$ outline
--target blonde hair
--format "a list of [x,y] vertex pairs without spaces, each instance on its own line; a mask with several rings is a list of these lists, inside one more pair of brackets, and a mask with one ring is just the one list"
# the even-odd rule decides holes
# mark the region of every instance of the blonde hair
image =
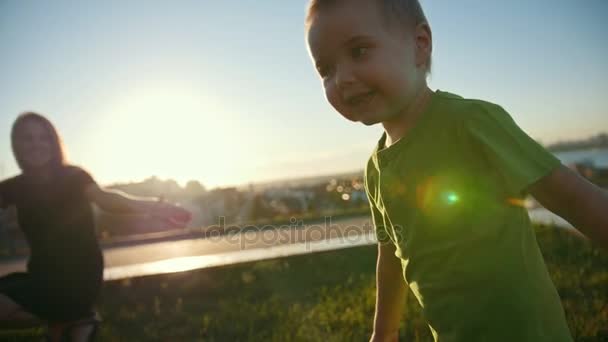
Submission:
[[[387,24],[395,20],[400,24],[407,28],[412,29],[420,24],[424,23],[430,26],[428,22],[419,0],[368,0],[375,1],[386,18]],[[308,30],[316,15],[321,11],[336,4],[339,1],[345,0],[310,0],[307,8],[305,20],[306,31]],[[431,71],[431,57],[430,55],[426,65],[427,73]]]

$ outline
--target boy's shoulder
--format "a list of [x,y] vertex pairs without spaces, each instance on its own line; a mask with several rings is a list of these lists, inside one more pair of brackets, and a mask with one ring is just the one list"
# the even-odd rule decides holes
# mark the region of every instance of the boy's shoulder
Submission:
[[[489,101],[478,99],[466,98],[451,92],[437,90],[433,96],[432,103],[428,113],[433,123],[425,126],[433,131],[452,132],[457,135],[464,134],[472,130],[489,128],[494,129],[501,127],[514,125],[513,118],[499,105]],[[378,161],[375,155],[381,144],[382,137],[367,161],[364,171],[365,180],[372,183],[377,176]]]
[[485,115],[508,115],[508,113],[498,104],[488,101],[479,99],[465,98],[459,95],[453,93],[437,90],[436,94],[438,105],[435,109],[443,114],[449,114],[449,116],[457,120],[466,120]]
[[517,125],[510,114],[501,106],[495,103],[485,100],[465,98],[455,94],[441,91],[437,91],[437,97],[436,104],[433,110],[436,121],[435,129],[450,130],[459,134],[469,134],[480,130],[493,131],[500,131],[506,129],[515,129]]

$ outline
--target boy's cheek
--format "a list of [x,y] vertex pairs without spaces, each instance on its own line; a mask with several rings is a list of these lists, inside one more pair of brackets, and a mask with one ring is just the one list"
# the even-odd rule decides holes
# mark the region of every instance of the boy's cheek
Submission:
[[358,122],[359,120],[354,116],[349,113],[345,113],[341,112],[340,113],[343,117],[349,121],[354,122]]
[[356,114],[351,111],[345,106],[341,105],[341,101],[336,103],[332,103],[332,107],[342,116],[346,119],[350,121],[356,122],[357,121]]
[[329,102],[334,109],[341,115],[347,119],[352,121],[353,120],[351,116],[351,114],[346,107],[342,105],[342,103],[338,100],[334,101],[329,101]]
[[337,94],[330,88],[325,88],[325,95],[326,99],[331,106],[335,109],[339,111],[339,106]]
[[340,95],[335,87],[326,87],[325,92],[326,98],[329,103],[339,114],[345,118],[350,121],[355,121],[357,120],[353,117],[353,113],[350,112],[347,107],[342,101]]
[[350,116],[348,112],[345,107],[341,105],[341,102],[337,99],[333,98],[328,98],[328,100],[332,107],[345,118],[351,120]]

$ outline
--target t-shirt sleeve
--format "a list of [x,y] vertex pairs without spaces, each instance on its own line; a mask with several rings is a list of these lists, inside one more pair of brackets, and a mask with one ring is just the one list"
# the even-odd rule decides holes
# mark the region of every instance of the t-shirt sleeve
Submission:
[[502,177],[509,194],[523,194],[529,186],[539,180],[561,164],[559,160],[523,131],[503,108],[496,105],[488,104],[482,106],[483,110],[470,113],[464,121],[465,132],[472,140],[474,145],[478,146],[492,168],[495,168]]
[[0,208],[5,209],[10,206],[14,204],[14,179],[9,179],[4,181],[0,182]]
[[365,180],[365,189],[371,211],[371,216],[375,234],[378,242],[381,243],[388,243],[392,242],[388,233],[385,226],[383,217],[380,211],[375,204],[375,200],[370,193],[368,186],[369,182],[366,175]]
[[96,184],[96,183],[92,176],[86,171],[81,168],[77,167],[73,167],[72,171],[73,173],[72,177],[73,177],[76,186],[84,192],[87,187],[92,184]]

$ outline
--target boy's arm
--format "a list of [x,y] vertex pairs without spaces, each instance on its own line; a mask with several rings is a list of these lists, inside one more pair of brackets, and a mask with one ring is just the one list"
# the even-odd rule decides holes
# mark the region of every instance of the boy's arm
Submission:
[[530,186],[529,191],[543,206],[565,219],[594,242],[603,247],[608,249],[608,195],[606,191],[594,185],[565,166],[561,165],[555,169],[549,174]]
[[400,260],[395,254],[395,247],[393,243],[384,243],[380,242],[378,245],[378,252],[376,276],[376,305],[373,330],[374,329],[370,342],[391,341],[398,341],[399,326],[403,312],[404,301],[407,289],[406,285],[402,276],[402,269]]

